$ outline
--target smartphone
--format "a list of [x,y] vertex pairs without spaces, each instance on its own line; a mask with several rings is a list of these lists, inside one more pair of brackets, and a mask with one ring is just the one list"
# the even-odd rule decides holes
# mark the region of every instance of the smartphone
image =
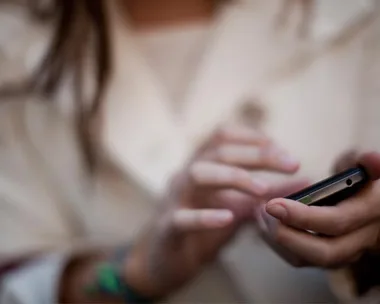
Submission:
[[356,167],[347,170],[334,176],[330,177],[285,198],[298,201],[304,204],[312,206],[333,206],[359,192],[369,181],[369,177],[364,168],[360,167]]

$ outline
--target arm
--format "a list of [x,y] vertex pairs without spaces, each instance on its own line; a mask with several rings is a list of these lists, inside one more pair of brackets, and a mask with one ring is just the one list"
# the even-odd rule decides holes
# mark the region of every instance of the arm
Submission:
[[[69,255],[61,254],[54,254],[31,258],[22,258],[4,263],[0,276],[1,283],[0,296],[0,302],[5,304],[22,303],[34,304],[65,303],[122,303],[146,302],[147,298],[158,299],[163,297],[172,290],[164,291],[150,282],[149,277],[142,264],[136,257],[133,250],[129,251],[121,247],[116,250],[95,250],[85,253]],[[120,278],[120,282],[128,288],[128,295],[120,294],[121,290],[117,290],[109,294],[98,288],[98,284],[104,282],[105,278],[99,274],[99,270],[106,265],[115,265],[114,271],[106,278]],[[123,252],[122,257],[119,253],[118,262],[114,259],[114,252]]]
[[[273,144],[265,137],[250,130],[233,128],[220,131],[210,140],[210,144],[202,147],[198,154],[178,176],[164,199],[165,205],[154,218],[145,233],[137,237],[130,251],[119,258],[118,268],[113,270],[111,283],[107,286],[112,292],[115,282],[115,274],[122,280],[117,280],[144,298],[159,300],[169,296],[195,277],[206,265],[215,259],[223,246],[230,240],[241,225],[251,222],[253,205],[257,204],[266,198],[275,196],[285,188],[299,186],[300,181],[293,181],[283,185],[274,185],[270,182],[264,183],[259,178],[252,178],[251,170],[267,170],[290,174],[298,170],[298,162]],[[18,273],[7,275],[4,294],[11,294],[9,290],[21,300],[4,302],[5,303],[40,304],[59,301],[69,303],[124,303],[126,299],[117,292],[108,293],[93,287],[99,284],[99,268],[111,262],[114,250],[109,251],[100,249],[83,254],[70,255],[60,263],[52,263],[49,269],[55,275],[49,279],[48,271],[44,270],[49,263],[35,264],[34,273],[24,266]],[[34,247],[45,248],[36,234],[31,233],[31,225],[26,226],[18,214],[18,221],[12,221],[10,226],[4,226],[3,215],[0,212],[0,248],[5,249],[2,241],[8,238],[11,230],[13,234],[25,237],[21,241],[16,238],[18,252],[22,252],[33,238]],[[20,287],[24,287],[37,296],[29,298]],[[40,287],[47,282],[48,286]],[[142,301],[129,301],[137,303]]]
[[[70,259],[63,272],[60,282],[60,287],[58,297],[62,303],[115,303],[150,302],[150,299],[158,299],[166,295],[151,284],[147,274],[134,258],[133,248],[131,251],[122,249],[123,255],[118,257],[122,260],[116,262],[113,256],[112,252],[95,252],[76,256]],[[105,279],[113,279],[119,279],[124,288],[117,290],[106,292],[97,286],[106,283]],[[104,266],[108,269],[106,277],[99,272]],[[121,294],[124,290],[125,295]],[[128,290],[124,289],[128,286]]]

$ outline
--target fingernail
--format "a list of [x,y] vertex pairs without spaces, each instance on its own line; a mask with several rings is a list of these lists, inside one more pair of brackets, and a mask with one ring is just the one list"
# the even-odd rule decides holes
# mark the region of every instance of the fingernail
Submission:
[[298,160],[291,156],[287,154],[286,154],[280,157],[280,163],[286,168],[292,169],[297,168],[299,164]]
[[282,205],[278,204],[270,204],[272,205],[267,205],[266,209],[267,213],[268,213],[274,217],[281,220],[285,219],[286,215],[287,217],[287,212],[285,208]]

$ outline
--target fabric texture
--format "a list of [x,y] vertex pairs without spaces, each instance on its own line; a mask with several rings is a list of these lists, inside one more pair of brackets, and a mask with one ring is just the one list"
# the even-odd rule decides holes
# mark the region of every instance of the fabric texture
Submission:
[[0,290],[0,303],[5,304],[51,304],[58,303],[59,281],[61,274],[67,260],[66,256],[62,255],[52,255],[32,262],[8,275],[2,280]]
[[[186,161],[192,150],[218,126],[232,119],[239,106],[248,99],[261,100],[268,115],[263,127],[267,133],[301,159],[304,165],[302,174],[316,178],[324,176],[337,155],[351,146],[355,138],[358,84],[357,70],[362,63],[361,52],[363,46],[360,31],[326,54],[314,52],[312,43],[305,45],[285,35],[278,39],[273,36],[273,15],[276,1],[257,1],[247,0],[233,2],[220,16],[216,23],[215,34],[183,99],[182,107],[177,117],[172,114],[165,89],[154,76],[136,48],[132,35],[116,15],[112,16],[115,68],[106,97],[102,138],[106,151],[122,169],[117,171],[106,165],[91,180],[86,172],[70,112],[71,95],[64,91],[58,102],[31,99],[2,101],[0,108],[0,256],[11,256],[39,252],[60,252],[90,246],[109,246],[130,241],[139,233],[154,212],[154,195],[163,192],[168,177]],[[308,302],[310,292],[305,297],[285,296],[299,292],[299,282],[307,283],[305,277],[300,278],[272,254],[256,255],[253,262],[254,253],[260,252],[249,235],[246,239],[249,245],[237,248],[224,259],[228,274],[216,263],[176,297],[177,302],[238,302],[231,282],[236,283],[250,302],[260,298],[265,302]],[[31,21],[18,4],[14,8],[2,6],[0,12],[0,80],[2,84],[28,75],[41,57],[50,32]],[[15,290],[30,289],[35,282],[29,278],[52,279],[48,288],[37,288],[32,299],[55,302],[55,282],[63,263],[53,259],[42,261],[37,266],[17,270],[1,296],[14,303],[28,304],[26,294],[16,295]],[[263,271],[261,265],[276,266],[271,273]],[[288,75],[276,82],[274,72]],[[311,279],[309,285],[314,288],[315,280]],[[277,284],[286,288],[272,288]],[[234,280],[228,281],[231,273]]]

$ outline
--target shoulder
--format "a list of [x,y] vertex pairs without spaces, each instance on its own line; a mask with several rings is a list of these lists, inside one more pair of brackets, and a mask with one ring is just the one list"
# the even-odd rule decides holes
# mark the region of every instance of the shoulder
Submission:
[[83,200],[84,186],[87,181],[81,170],[83,164],[80,151],[75,138],[75,128],[68,119],[61,115],[54,105],[42,100],[27,98],[16,99],[0,100],[0,207],[2,211],[0,215],[0,253],[9,252],[20,252],[34,248],[43,248],[47,245],[57,245],[75,234],[77,229],[76,212]]
[[[80,170],[85,166],[74,122],[70,118],[63,116],[54,104],[44,100],[29,98],[0,99],[0,191],[5,181],[14,184],[18,184],[25,189],[36,189],[37,184],[42,184],[44,180],[49,183],[52,178],[60,180],[65,176],[68,181],[80,176]],[[39,191],[48,191],[42,187]],[[67,186],[72,185],[66,181]]]
[[44,145],[51,143],[56,136],[62,136],[63,132],[68,140],[75,136],[75,125],[73,119],[68,116],[63,115],[54,102],[32,97],[10,97],[0,99],[0,145],[3,147],[16,141],[24,141],[28,140],[32,143],[38,144],[39,138],[43,138]]
[[0,75],[0,84],[22,78],[31,73],[44,54],[48,42],[50,29],[45,25],[34,20],[29,13],[26,5],[17,4],[18,1],[1,1],[0,18],[0,62],[1,66]]

